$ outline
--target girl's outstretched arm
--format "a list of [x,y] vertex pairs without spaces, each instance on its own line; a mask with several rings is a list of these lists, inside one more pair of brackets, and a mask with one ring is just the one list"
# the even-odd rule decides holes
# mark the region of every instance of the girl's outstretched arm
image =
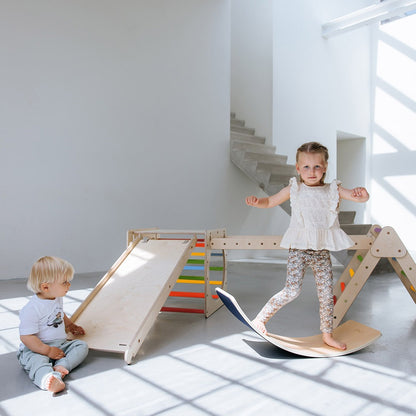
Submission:
[[259,208],[271,208],[279,205],[286,201],[290,199],[290,188],[288,185],[277,193],[269,197],[259,198],[254,196],[250,196],[246,198],[246,203],[247,205]]
[[364,202],[368,201],[369,197],[369,195],[365,187],[358,187],[351,189],[347,189],[340,186],[339,187],[339,192],[340,198],[356,202]]

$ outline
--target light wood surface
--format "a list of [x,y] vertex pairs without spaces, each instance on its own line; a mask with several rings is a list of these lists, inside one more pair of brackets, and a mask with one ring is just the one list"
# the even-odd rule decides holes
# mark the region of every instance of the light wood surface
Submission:
[[[86,330],[86,335],[80,338],[85,340],[92,349],[116,352],[125,352],[132,348],[136,352],[153,324],[170,291],[184,266],[195,243],[195,240],[156,240],[140,241],[128,255],[117,269],[89,302],[76,319],[76,324],[82,326]],[[135,354],[129,354],[130,360]]]
[[234,297],[222,289],[218,288],[216,290],[224,304],[235,317],[265,340],[282,349],[298,355],[309,357],[332,357],[350,354],[368,346],[382,335],[380,331],[351,320],[346,322],[335,329],[333,333],[335,338],[347,344],[347,350],[342,350],[336,349],[325,344],[322,339],[322,334],[305,337],[289,337],[273,334],[266,335],[257,330],[252,324]]

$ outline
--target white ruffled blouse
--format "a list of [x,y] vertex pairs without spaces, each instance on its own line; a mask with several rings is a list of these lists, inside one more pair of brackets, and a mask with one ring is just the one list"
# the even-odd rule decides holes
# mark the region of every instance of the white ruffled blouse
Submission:
[[294,176],[289,182],[290,188],[291,219],[288,229],[282,238],[280,246],[286,248],[339,251],[351,247],[354,243],[352,239],[340,228],[338,217],[339,207],[339,194],[338,189],[339,181],[334,180],[329,184],[325,184],[321,186],[308,186],[303,183],[299,183]]

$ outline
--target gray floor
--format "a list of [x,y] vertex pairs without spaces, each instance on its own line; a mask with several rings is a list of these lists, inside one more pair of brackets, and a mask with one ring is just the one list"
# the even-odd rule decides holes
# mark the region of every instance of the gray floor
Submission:
[[[161,313],[139,354],[130,366],[126,365],[121,355],[91,351],[86,361],[66,378],[67,390],[54,396],[35,387],[16,362],[15,354],[18,344],[18,312],[30,295],[23,280],[0,281],[0,415],[181,415],[393,415],[416,414],[416,363],[411,354],[416,348],[415,305],[396,275],[391,272],[371,276],[345,318],[352,319],[381,330],[383,336],[366,349],[351,355],[335,358],[302,358],[276,348],[251,333],[223,307],[207,320],[200,315]],[[283,285],[285,274],[284,265],[230,264],[229,289],[251,318],[272,294]],[[289,336],[308,336],[319,332],[318,307],[312,274],[308,274],[300,297],[280,311],[269,324],[269,331]],[[65,309],[69,316],[102,275],[77,276],[65,301]]]

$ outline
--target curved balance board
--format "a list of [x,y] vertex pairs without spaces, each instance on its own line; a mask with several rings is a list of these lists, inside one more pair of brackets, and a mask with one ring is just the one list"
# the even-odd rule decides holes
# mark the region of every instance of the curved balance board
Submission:
[[334,337],[347,344],[347,350],[339,350],[325,344],[322,339],[322,334],[300,338],[288,337],[272,334],[265,335],[252,326],[250,321],[241,308],[234,297],[220,288],[216,288],[216,292],[224,304],[232,314],[244,324],[254,331],[264,339],[274,345],[282,349],[298,355],[309,357],[332,357],[350,354],[364,348],[369,345],[381,336],[381,333],[377,330],[354,321],[350,320],[339,326],[333,331]]

